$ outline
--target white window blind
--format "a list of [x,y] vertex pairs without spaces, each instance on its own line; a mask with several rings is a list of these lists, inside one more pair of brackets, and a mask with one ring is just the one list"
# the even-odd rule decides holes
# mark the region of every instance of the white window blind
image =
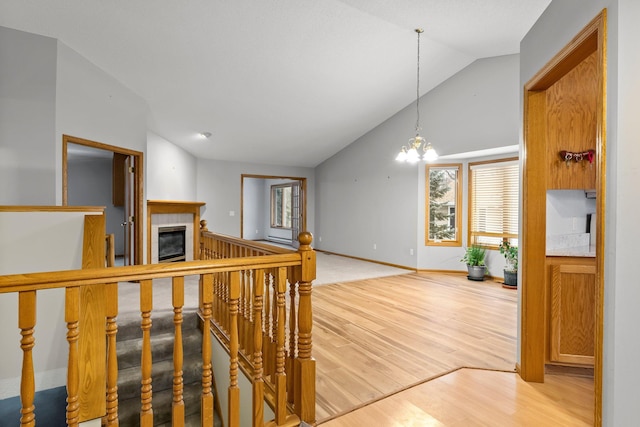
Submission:
[[478,244],[488,246],[498,246],[503,239],[508,239],[511,243],[517,245],[518,231],[518,221],[519,171],[517,161],[501,161],[488,163],[470,164],[470,244]]

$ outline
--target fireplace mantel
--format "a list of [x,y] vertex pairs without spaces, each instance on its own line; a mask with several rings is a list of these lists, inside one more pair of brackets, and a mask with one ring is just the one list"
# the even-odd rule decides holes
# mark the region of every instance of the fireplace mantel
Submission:
[[148,200],[147,203],[147,262],[152,264],[152,223],[154,215],[163,214],[191,214],[193,219],[193,249],[194,259],[198,258],[199,251],[200,223],[200,208],[206,204],[204,202],[165,200]]

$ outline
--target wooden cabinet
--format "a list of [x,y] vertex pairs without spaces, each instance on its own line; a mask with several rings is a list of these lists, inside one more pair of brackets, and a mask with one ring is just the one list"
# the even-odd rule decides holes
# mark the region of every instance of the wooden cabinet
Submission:
[[566,364],[594,365],[595,311],[596,287],[596,267],[594,258],[573,258],[556,257],[547,259],[549,284],[550,308],[549,362],[553,363]]
[[547,189],[595,189],[596,183],[596,159],[594,155],[589,162],[588,156],[571,156],[571,160],[563,161],[560,156],[560,152],[582,153],[596,149],[598,93],[598,71],[597,52],[593,52],[580,63],[546,90],[546,123],[547,151],[546,155],[548,171],[547,178]]
[[113,153],[112,170],[112,200],[113,206],[119,207],[125,205],[125,183],[126,163],[127,155],[118,153]]

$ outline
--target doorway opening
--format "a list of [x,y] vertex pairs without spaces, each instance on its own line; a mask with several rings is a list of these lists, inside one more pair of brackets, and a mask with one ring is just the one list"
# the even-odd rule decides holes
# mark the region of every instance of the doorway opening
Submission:
[[[594,425],[602,425],[602,401],[604,318],[604,248],[606,153],[606,8],[597,16],[524,86],[524,145],[522,192],[522,233],[521,352],[520,375],[525,381],[544,382],[545,372],[549,368],[586,371],[592,368],[594,380]],[[595,257],[575,259],[547,256],[547,195],[554,190],[596,190]],[[579,150],[580,157],[573,157],[574,165],[581,161],[585,150],[591,166],[570,168],[568,153]],[[581,340],[575,341],[575,334],[580,334]],[[596,153],[593,159],[588,152]],[[585,149],[575,149],[585,144]]]
[[107,233],[116,236],[116,255],[122,256],[122,264],[127,265],[142,264],[142,256],[143,228],[141,224],[143,208],[143,153],[137,151],[114,146],[67,135],[63,135],[62,157],[63,161],[63,190],[62,201],[63,205],[98,205],[107,207]]
[[241,238],[249,240],[262,240],[297,248],[299,244],[298,239],[298,234],[306,229],[306,178],[302,177],[259,175],[241,174]]

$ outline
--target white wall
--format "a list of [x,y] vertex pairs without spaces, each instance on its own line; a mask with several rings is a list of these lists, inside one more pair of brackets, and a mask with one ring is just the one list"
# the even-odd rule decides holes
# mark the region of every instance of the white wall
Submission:
[[56,174],[55,151],[56,53],[56,40],[7,28],[0,26],[0,184],[0,204],[25,205],[29,204],[52,205],[56,200],[54,192]]
[[201,215],[202,219],[208,220],[208,230],[239,237],[240,233],[241,175],[246,174],[274,176],[283,176],[307,178],[307,227],[310,232],[314,233],[315,221],[315,177],[314,170],[309,168],[263,165],[202,159],[197,159],[197,196],[198,200],[206,203]]
[[[0,275],[78,269],[82,267],[82,253],[84,222],[84,212],[0,212]],[[67,329],[64,317],[64,291],[60,289],[37,291],[35,341],[33,355],[36,387],[37,391],[65,385],[68,344],[66,340]],[[0,352],[2,363],[0,363],[0,399],[18,395],[20,391],[20,375],[22,363],[22,352],[20,348],[20,331],[17,324],[18,314],[18,298],[16,293],[0,294],[0,342],[5,344]]]
[[[399,149],[414,134],[416,114],[414,103],[404,109],[316,168],[317,187],[316,210],[317,247],[324,250],[421,269],[446,269],[465,270],[459,262],[463,248],[435,252],[424,247],[424,166],[401,164],[394,160]],[[518,55],[509,55],[476,61],[425,95],[421,99],[421,114],[422,136],[432,143],[440,155],[452,154],[517,144],[518,138]]]
[[587,226],[587,214],[593,214],[596,210],[596,199],[586,199],[584,190],[547,190],[547,207],[546,236],[585,233]]
[[147,143],[147,200],[165,200],[196,201],[196,174],[196,158],[186,151],[154,133],[147,132]]
[[554,0],[549,7],[521,43],[521,85],[529,80],[534,74],[602,9],[607,7],[607,155],[605,239],[605,312],[603,384],[603,426],[624,426],[637,424],[636,398],[640,376],[636,361],[640,359],[640,341],[637,336],[637,326],[640,322],[640,313],[636,307],[640,297],[640,288],[637,284],[637,256],[633,248],[640,239],[640,229],[637,225],[637,213],[640,209],[640,200],[637,196],[637,184],[640,180],[640,170],[637,166],[637,160],[640,156],[640,121],[640,90],[638,77],[640,73],[640,53],[637,48],[637,42],[640,38],[640,26],[636,25],[640,17],[640,4],[635,0]]

